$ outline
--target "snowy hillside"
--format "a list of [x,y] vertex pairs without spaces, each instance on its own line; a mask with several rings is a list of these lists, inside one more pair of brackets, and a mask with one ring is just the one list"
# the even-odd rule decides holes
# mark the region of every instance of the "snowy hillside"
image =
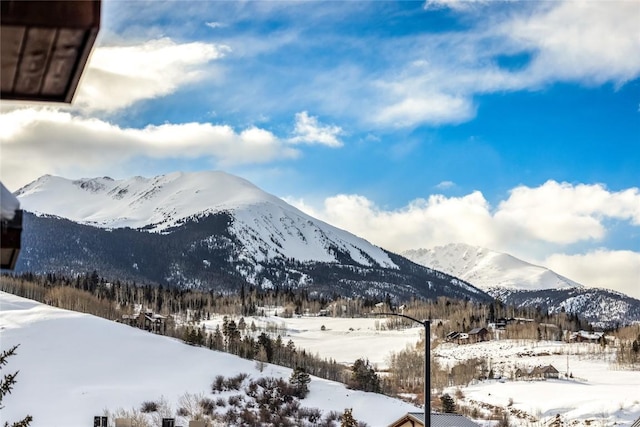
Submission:
[[[190,346],[173,339],[152,334],[133,328],[88,315],[59,309],[0,292],[0,328],[2,332],[1,349],[5,350],[16,344],[20,344],[16,356],[8,358],[7,372],[20,371],[13,392],[3,400],[2,420],[15,421],[30,413],[34,418],[33,427],[70,427],[90,425],[95,415],[102,415],[104,410],[140,408],[143,402],[157,400],[163,396],[176,411],[180,397],[187,393],[201,393],[215,399],[217,395],[211,395],[211,384],[217,375],[228,377],[247,372],[251,378],[263,376],[290,378],[291,369],[270,365],[260,374],[254,362],[227,354]],[[400,401],[377,394],[348,390],[344,385],[312,377],[309,396],[300,402],[302,406],[319,409],[326,413],[333,410],[341,412],[346,408],[352,408],[355,417],[373,427],[387,424],[409,411],[420,410]],[[184,425],[184,419],[177,419]]]
[[484,290],[490,290],[494,288],[505,288],[517,290],[529,290],[556,289],[580,287],[583,286],[548,269],[525,262],[508,254],[497,252],[484,248],[458,243],[441,246],[430,249],[422,249],[405,251],[402,255],[417,263],[458,277]]
[[114,180],[108,177],[74,180],[46,175],[19,190],[17,194],[24,211],[57,216],[79,223],[109,229],[126,227],[164,233],[189,220],[196,220],[209,214],[223,212],[232,214],[234,220],[232,226],[235,236],[242,241],[247,256],[259,261],[276,257],[303,261],[336,262],[336,251],[347,253],[358,264],[369,266],[373,263],[391,269],[397,267],[383,250],[345,231],[329,225],[307,215],[280,199],[261,190],[246,180],[221,172],[208,172],[186,173],[177,172],[152,178],[136,177],[124,180]]

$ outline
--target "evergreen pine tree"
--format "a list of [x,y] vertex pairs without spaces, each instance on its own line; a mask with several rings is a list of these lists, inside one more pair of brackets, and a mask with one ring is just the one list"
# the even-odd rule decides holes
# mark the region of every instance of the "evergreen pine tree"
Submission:
[[220,329],[219,325],[216,325],[216,328],[213,335],[212,342],[212,348],[216,350],[223,350],[224,348],[224,338]]
[[443,412],[448,413],[455,413],[456,409],[456,407],[454,399],[448,394],[443,394],[440,398],[442,405]]
[[369,360],[357,359],[351,369],[352,373],[349,385],[353,389],[379,393],[381,390],[380,381],[375,371],[368,361]]
[[352,413],[352,409],[348,408],[349,409],[345,409],[344,413],[341,418],[341,423],[340,427],[357,427],[357,422],[353,416]]
[[[19,371],[11,374],[5,374],[0,380],[0,409],[3,409],[2,401],[6,395],[10,394],[17,381],[16,377]],[[15,352],[18,347],[18,344],[7,350],[3,351],[0,355],[0,369],[8,363],[7,358],[16,354]],[[5,421],[4,427],[28,427],[33,419],[29,414],[25,418],[10,425],[8,421]]]
[[308,385],[311,380],[309,375],[304,369],[300,367],[296,367],[292,373],[289,382],[294,388],[296,392],[296,396],[301,399],[305,398],[309,391]]

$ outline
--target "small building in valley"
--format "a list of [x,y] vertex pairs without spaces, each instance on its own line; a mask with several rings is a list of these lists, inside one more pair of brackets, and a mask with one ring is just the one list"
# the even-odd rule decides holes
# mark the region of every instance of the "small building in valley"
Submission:
[[514,376],[516,380],[524,380],[547,379],[555,379],[559,378],[559,371],[552,365],[547,365],[545,366],[538,366],[531,368],[519,368],[515,371]]
[[604,335],[604,332],[590,332],[582,330],[576,332],[572,332],[569,337],[569,342],[589,342],[596,343],[603,339]]
[[468,333],[470,343],[471,342],[478,342],[487,341],[489,336],[489,333],[487,329],[483,327],[472,328]]

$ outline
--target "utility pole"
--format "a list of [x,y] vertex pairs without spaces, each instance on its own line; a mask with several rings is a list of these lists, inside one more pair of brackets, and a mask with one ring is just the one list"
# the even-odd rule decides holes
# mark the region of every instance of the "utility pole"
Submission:
[[430,320],[419,320],[407,315],[395,313],[372,313],[373,315],[384,316],[394,316],[406,318],[412,321],[423,325],[425,329],[425,352],[424,375],[424,427],[431,427],[430,417],[431,409],[430,407],[431,403],[430,396],[431,389],[430,366]]

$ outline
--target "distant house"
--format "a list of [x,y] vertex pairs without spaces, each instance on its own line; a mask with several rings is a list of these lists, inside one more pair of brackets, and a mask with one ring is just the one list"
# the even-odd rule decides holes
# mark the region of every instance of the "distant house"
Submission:
[[559,371],[552,365],[548,365],[540,368],[540,373],[544,379],[554,378],[557,379],[559,376]]
[[[433,427],[480,427],[478,424],[463,415],[446,413],[432,413],[430,416],[430,425]],[[424,427],[424,413],[420,412],[410,412],[389,425],[389,427]]]
[[137,314],[128,314],[122,315],[122,322],[130,326],[137,327],[155,333],[164,333],[166,330],[166,316],[156,314],[149,310],[142,310]]
[[519,368],[515,371],[514,376],[516,380],[525,379],[530,379],[532,375],[533,371],[533,368],[529,369],[521,368]]
[[538,366],[531,368],[526,369],[524,368],[519,368],[515,371],[514,376],[516,380],[521,379],[531,380],[532,379],[555,379],[559,378],[559,371],[552,365],[545,366]]
[[459,338],[460,334],[460,332],[456,331],[452,331],[454,332],[451,332],[445,336],[445,340],[448,342],[452,342],[457,340]]
[[569,337],[569,342],[589,342],[596,343],[600,341],[604,336],[604,332],[589,332],[581,330],[577,332],[572,332]]
[[166,328],[166,317],[152,312],[146,312],[144,316],[144,329],[156,333],[164,333]]
[[508,319],[503,317],[504,318],[500,318],[495,321],[495,328],[498,329],[504,330],[508,324],[509,324],[512,319]]
[[472,342],[476,342],[487,341],[488,339],[489,333],[487,329],[483,327],[478,327],[480,328],[475,328],[469,331],[468,333],[469,341]]

